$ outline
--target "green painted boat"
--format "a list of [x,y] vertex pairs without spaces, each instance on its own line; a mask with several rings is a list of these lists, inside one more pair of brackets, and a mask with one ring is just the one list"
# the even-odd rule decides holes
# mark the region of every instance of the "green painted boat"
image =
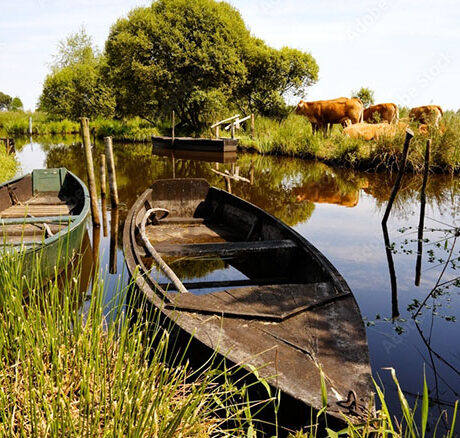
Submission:
[[80,248],[85,230],[90,208],[90,200],[88,191],[84,183],[75,175],[63,167],[53,169],[37,169],[26,175],[9,181],[0,185],[0,230],[1,234],[0,251],[17,252],[23,257],[24,275],[30,276],[38,258],[40,266],[40,275],[45,279],[62,270]]

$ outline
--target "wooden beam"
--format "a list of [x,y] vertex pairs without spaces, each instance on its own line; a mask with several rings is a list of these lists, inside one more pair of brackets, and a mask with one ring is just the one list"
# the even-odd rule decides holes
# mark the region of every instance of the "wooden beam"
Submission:
[[231,117],[221,121],[217,122],[211,126],[211,130],[212,129],[224,123],[226,123],[235,119],[241,116],[238,114]]
[[159,244],[154,247],[159,254],[171,256],[191,256],[216,255],[229,257],[252,253],[257,253],[277,250],[294,249],[298,246],[291,240],[272,240],[248,242],[232,242],[196,244]]
[[21,224],[46,223],[69,223],[76,219],[77,216],[64,215],[66,216],[56,216],[40,217],[8,218],[0,218],[0,228],[2,225]]
[[[184,285],[188,290],[197,289],[207,289],[225,287],[231,287],[265,285],[269,285],[284,284],[290,282],[292,283],[292,279],[285,277],[277,277],[273,278],[253,279],[230,280],[222,281],[185,282]],[[161,283],[160,285],[163,289],[168,291],[175,290],[174,286],[170,283]]]
[[98,209],[97,200],[97,196],[93,161],[89,128],[89,120],[85,117],[80,118],[81,126],[81,132],[85,153],[87,172],[91,202],[91,210],[94,227],[100,227],[101,223]]
[[237,126],[238,130],[239,128],[239,126],[238,125],[250,119],[251,119],[251,115],[249,116],[247,116],[242,119],[238,119],[234,122],[228,125],[225,129],[227,131],[233,126]]

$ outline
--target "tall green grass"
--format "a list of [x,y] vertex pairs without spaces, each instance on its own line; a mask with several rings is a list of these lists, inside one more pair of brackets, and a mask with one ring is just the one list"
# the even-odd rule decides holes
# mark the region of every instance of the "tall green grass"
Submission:
[[149,323],[140,318],[132,318],[137,310],[129,303],[124,305],[126,290],[120,291],[110,313],[104,314],[104,281],[96,277],[93,281],[90,306],[84,313],[81,309],[86,292],[81,293],[78,261],[73,270],[46,282],[43,290],[39,272],[40,255],[36,258],[35,275],[22,276],[22,257],[11,251],[3,251],[0,256],[0,401],[0,436],[16,437],[31,436],[89,436],[170,437],[247,436],[247,431],[254,427],[250,416],[244,388],[238,389],[230,383],[217,384],[220,374],[210,369],[192,371],[185,360],[171,367],[166,360],[170,338],[169,333],[158,325],[158,319],[153,316]]
[[[275,154],[317,159],[331,163],[346,165],[359,168],[384,170],[397,168],[401,156],[405,133],[402,127],[395,136],[380,137],[377,141],[367,141],[349,138],[342,133],[342,128],[336,125],[329,135],[324,137],[322,133],[313,134],[310,123],[305,117],[294,114],[290,114],[286,119],[280,120],[269,119],[264,117],[256,117],[254,138],[250,137],[247,129],[241,136],[240,144],[245,149],[251,149],[263,154]],[[452,112],[446,112],[441,123],[442,129],[430,129],[429,137],[432,138],[432,165],[435,170],[449,173],[460,172],[460,116]],[[418,126],[414,124],[409,124],[415,133],[408,159],[408,169],[417,172],[422,171],[424,163],[424,153],[427,137],[418,131]]]
[[0,184],[14,177],[17,171],[19,164],[16,158],[13,154],[6,154],[3,143],[0,143]]

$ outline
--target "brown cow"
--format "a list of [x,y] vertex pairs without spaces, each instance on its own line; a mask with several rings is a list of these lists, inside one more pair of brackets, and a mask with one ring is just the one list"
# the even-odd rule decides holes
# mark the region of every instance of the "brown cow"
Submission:
[[412,108],[409,114],[410,120],[424,124],[433,124],[434,126],[438,126],[440,120],[443,115],[443,111],[441,107],[436,105],[428,105]]
[[370,124],[366,123],[360,123],[344,128],[343,133],[351,138],[358,138],[369,141],[370,140],[377,140],[383,136],[395,136],[398,130],[406,129],[407,124],[401,123],[391,125],[387,123]]
[[385,103],[371,106],[365,109],[363,116],[365,122],[370,123],[380,123],[387,122],[390,124],[398,122],[399,118],[399,110],[397,105],[393,103]]
[[313,131],[315,132],[321,128],[327,134],[328,125],[337,124],[352,124],[361,122],[363,117],[363,105],[360,99],[354,98],[347,98],[343,97],[337,99],[320,101],[306,102],[302,100],[298,104],[295,113],[306,116],[312,124]]

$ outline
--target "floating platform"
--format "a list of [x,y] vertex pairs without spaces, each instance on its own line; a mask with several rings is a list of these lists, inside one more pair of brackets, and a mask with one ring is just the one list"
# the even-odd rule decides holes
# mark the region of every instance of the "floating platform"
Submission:
[[168,149],[154,146],[152,149],[152,154],[158,156],[163,157],[167,157],[171,159],[179,159],[188,160],[209,162],[216,163],[237,163],[237,152],[219,152],[213,151],[207,152],[190,150],[176,149]]
[[214,152],[236,152],[238,144],[238,139],[226,138],[220,138],[216,139],[208,138],[178,137],[172,138],[173,137],[152,136],[152,140],[154,147],[172,149],[178,149],[191,151]]

